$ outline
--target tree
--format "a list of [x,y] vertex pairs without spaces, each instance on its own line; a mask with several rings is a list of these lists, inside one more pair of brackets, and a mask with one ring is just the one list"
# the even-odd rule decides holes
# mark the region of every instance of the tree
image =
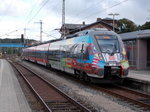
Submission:
[[150,29],[150,22],[146,22],[145,24],[140,27],[140,30]]
[[128,19],[124,18],[119,20],[118,21],[118,27],[120,30],[119,34],[120,33],[131,32],[136,30],[137,29],[137,25],[132,21]]

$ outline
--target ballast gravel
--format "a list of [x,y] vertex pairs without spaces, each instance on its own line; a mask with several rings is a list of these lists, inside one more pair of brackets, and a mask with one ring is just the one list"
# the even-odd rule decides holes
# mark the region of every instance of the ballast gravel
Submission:
[[39,67],[34,64],[27,62],[21,62],[24,64],[37,72],[45,77],[51,82],[70,96],[75,99],[81,101],[79,102],[84,102],[84,104],[89,105],[89,108],[92,108],[94,111],[99,112],[146,112],[141,109],[137,108],[128,102],[122,101],[121,100],[108,95],[102,92],[100,92],[91,88],[89,88],[79,83],[68,78],[65,78],[60,75],[56,74],[58,73],[51,72],[46,69]]

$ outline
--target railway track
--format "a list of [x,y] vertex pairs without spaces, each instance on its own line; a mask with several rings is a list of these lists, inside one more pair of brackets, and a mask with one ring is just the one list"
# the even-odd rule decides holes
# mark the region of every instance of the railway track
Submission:
[[93,87],[96,88],[96,89],[104,92],[114,96],[117,97],[118,97],[127,101],[129,101],[129,103],[133,102],[132,103],[137,105],[144,109],[149,110],[150,110],[150,96],[149,94],[145,94],[131,89],[116,85],[108,85],[110,86],[106,85],[108,86],[105,85],[105,86],[94,87],[96,86]]
[[[124,100],[137,105],[141,108],[148,110],[150,110],[150,94],[146,94],[136,91],[132,89],[126,88],[122,86],[114,85],[109,85],[111,84],[107,85],[103,86],[104,85],[98,85],[88,84],[83,81],[74,79],[73,77],[68,77],[70,78],[72,79],[70,80],[74,80],[86,86],[88,87],[86,88],[92,88],[97,90],[100,91],[104,92],[110,95],[112,95],[116,97],[119,97],[120,99],[124,99]],[[53,72],[53,71],[45,69],[45,70]],[[39,66],[39,67],[43,69],[43,67]],[[68,78],[67,74],[66,76],[63,77],[66,77]],[[59,74],[62,74],[60,73],[62,72],[58,73]],[[61,76],[63,75],[59,75]]]
[[31,70],[22,65],[15,62],[11,62],[11,63],[17,70],[21,75],[27,83],[37,97],[41,102],[45,109],[44,110],[44,111],[51,112],[91,112],[91,110],[90,110],[84,106],[67,95],[59,89],[41,77],[37,74],[35,73]]

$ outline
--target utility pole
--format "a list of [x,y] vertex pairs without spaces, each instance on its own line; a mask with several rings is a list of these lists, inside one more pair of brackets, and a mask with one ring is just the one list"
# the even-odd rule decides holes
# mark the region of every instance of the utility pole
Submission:
[[40,40],[42,43],[42,20],[40,20]]
[[120,15],[117,13],[111,13],[107,15],[112,15],[113,17],[113,31],[116,31],[114,30],[115,26],[115,22],[114,24],[115,19],[115,15],[116,16]]
[[41,19],[40,22],[34,22],[40,24],[40,42],[42,42],[42,31],[43,33],[42,29],[42,25],[43,23]]
[[25,42],[26,39],[26,28],[24,28],[24,43],[23,43],[25,47],[25,43],[27,44],[29,44]]
[[25,44],[28,45],[28,39],[26,35],[26,31],[31,29],[28,28],[24,28],[24,46]]
[[65,36],[65,0],[63,0],[62,5],[62,35]]
[[65,0],[63,0],[62,7],[62,25],[65,24]]

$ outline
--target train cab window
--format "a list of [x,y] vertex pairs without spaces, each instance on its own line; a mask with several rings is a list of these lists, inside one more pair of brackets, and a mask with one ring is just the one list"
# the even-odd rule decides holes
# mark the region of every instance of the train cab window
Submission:
[[118,38],[114,35],[101,35],[99,36],[95,36],[96,39],[99,46],[101,50],[101,52],[105,52],[104,53],[108,52],[112,53],[113,52],[119,52],[120,51],[119,48],[120,50],[119,46],[119,42]]

